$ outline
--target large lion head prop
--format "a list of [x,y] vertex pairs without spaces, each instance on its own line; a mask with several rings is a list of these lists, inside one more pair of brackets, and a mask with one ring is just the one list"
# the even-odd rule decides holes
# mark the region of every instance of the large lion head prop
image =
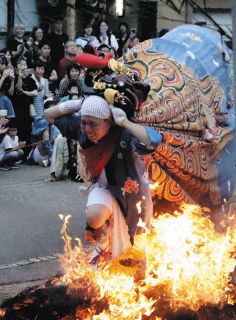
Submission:
[[93,94],[97,94],[103,96],[109,103],[121,108],[126,112],[128,118],[133,118],[135,111],[139,110],[140,105],[146,100],[150,89],[149,85],[142,82],[134,72],[120,61],[113,59],[110,54],[107,54],[102,57],[101,56],[85,53],[81,53],[76,56],[76,62],[87,68],[85,76],[85,85],[93,89]]

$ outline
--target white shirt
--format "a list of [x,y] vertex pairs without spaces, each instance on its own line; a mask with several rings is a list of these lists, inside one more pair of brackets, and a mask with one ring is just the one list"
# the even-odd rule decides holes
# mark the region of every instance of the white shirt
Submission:
[[14,138],[9,136],[12,142],[12,147],[16,147],[19,143],[19,138],[20,137],[16,136]]
[[109,38],[108,36],[104,39],[103,40],[101,35],[99,40],[100,44],[100,45],[105,44],[112,47],[117,51],[119,47],[116,37],[115,38],[114,34],[111,34],[110,37],[110,44],[109,42]]
[[31,77],[33,78],[38,88],[41,87],[42,87],[42,91],[38,91],[37,96],[33,97],[33,102],[34,106],[37,116],[43,116],[44,108],[44,95],[45,97],[49,90],[49,83],[47,79],[42,77],[41,76],[40,80],[37,79],[34,74]]
[[81,46],[83,48],[88,44],[94,46],[92,47],[97,48],[99,45],[98,39],[94,36],[89,37],[91,38],[81,37],[77,38],[76,41],[76,45]]
[[12,141],[9,135],[6,134],[1,143],[0,144],[0,161],[2,161],[2,159],[5,154],[7,149],[11,149],[13,148]]

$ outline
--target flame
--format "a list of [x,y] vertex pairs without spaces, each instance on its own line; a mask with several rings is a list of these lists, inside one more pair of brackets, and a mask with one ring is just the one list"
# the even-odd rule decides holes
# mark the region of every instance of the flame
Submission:
[[173,215],[165,214],[153,219],[150,232],[146,234],[145,240],[146,262],[145,278],[137,283],[133,273],[126,271],[134,268],[125,267],[118,263],[122,258],[135,257],[134,249],[129,249],[120,257],[114,260],[104,269],[98,272],[89,268],[87,256],[80,241],[73,248],[71,237],[67,235],[68,217],[63,218],[64,224],[61,231],[65,244],[65,253],[62,259],[65,272],[58,282],[68,286],[70,291],[82,295],[84,299],[91,302],[91,307],[86,309],[77,309],[77,315],[83,314],[82,319],[110,320],[127,319],[132,320],[147,319],[164,320],[167,312],[180,310],[184,308],[196,311],[202,306],[212,304],[220,306],[226,303],[236,303],[235,288],[231,283],[231,274],[235,268],[236,229],[230,226],[224,234],[217,233],[211,220],[202,214],[201,209],[197,206],[183,205],[183,212],[177,212]]
[[145,196],[142,196],[142,200],[137,203],[136,202],[137,211],[138,209],[138,214],[141,214],[142,210],[142,201],[145,200]]
[[146,226],[145,222],[143,222],[143,221],[140,217],[139,220],[137,224],[138,227],[141,227],[147,231],[148,234],[149,232],[149,231]]
[[139,201],[136,205],[138,212],[138,214],[140,214],[142,210],[141,207],[141,201]]
[[27,299],[23,300],[23,303],[26,304],[33,304],[34,302],[34,300],[32,299]]
[[5,316],[6,312],[5,310],[0,308],[0,318]]

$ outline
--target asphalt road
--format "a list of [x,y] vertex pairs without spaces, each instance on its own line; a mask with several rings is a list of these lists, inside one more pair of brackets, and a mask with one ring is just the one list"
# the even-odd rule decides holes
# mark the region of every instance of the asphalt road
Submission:
[[[45,182],[48,174],[48,169],[39,167],[22,165],[18,169],[7,172],[0,171],[0,306],[2,301],[14,296],[18,293],[27,288],[32,287],[47,280],[59,272],[63,272],[58,256],[63,253],[63,242],[60,235],[61,221],[58,217],[59,213],[69,214],[72,216],[69,229],[72,236],[77,237],[84,238],[85,226],[84,207],[85,209],[86,198],[79,193],[78,188],[81,184],[69,181],[57,182],[53,183]],[[235,271],[234,281],[236,284],[236,273]]]
[[20,165],[20,168],[9,171],[0,171],[0,281],[0,285],[44,279],[56,273],[60,268],[57,255],[63,252],[63,242],[60,235],[60,231],[62,223],[58,216],[59,213],[70,214],[72,217],[70,223],[69,230],[72,236],[83,238],[85,229],[85,224],[84,211],[86,198],[79,193],[78,188],[81,184],[69,181],[63,181],[53,183],[49,182],[45,182],[49,169],[35,166]]

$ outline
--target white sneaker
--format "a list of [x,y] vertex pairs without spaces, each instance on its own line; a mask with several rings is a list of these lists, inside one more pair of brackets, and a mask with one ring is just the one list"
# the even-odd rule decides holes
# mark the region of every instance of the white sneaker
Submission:
[[11,169],[7,166],[5,165],[1,165],[3,166],[0,166],[0,170],[3,171],[8,171]]
[[23,163],[23,160],[18,160],[20,161],[16,161],[15,164],[18,165]]
[[42,158],[42,162],[45,167],[47,167],[49,162],[48,158],[46,157],[44,158]]
[[10,164],[9,163],[9,168],[12,169],[18,169],[19,167],[14,163]]

